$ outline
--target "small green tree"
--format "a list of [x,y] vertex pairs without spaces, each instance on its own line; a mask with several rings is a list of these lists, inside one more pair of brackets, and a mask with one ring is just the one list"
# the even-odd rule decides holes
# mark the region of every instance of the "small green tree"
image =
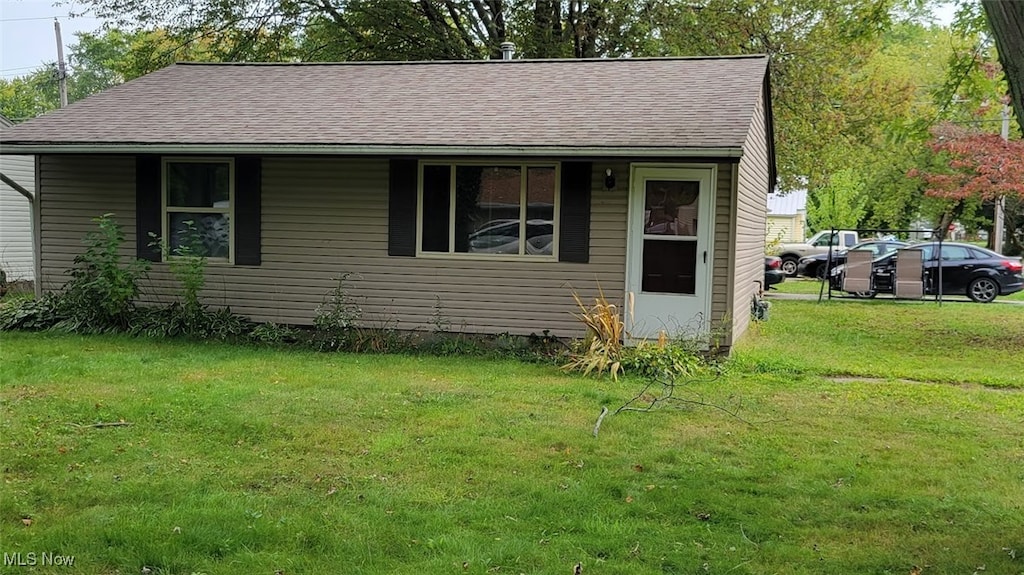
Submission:
[[847,168],[833,173],[827,184],[813,191],[809,196],[807,212],[809,225],[813,230],[836,229],[856,229],[866,213],[866,185],[864,179],[853,169]]
[[71,276],[59,298],[59,309],[64,319],[58,326],[69,331],[84,332],[115,331],[125,330],[134,308],[134,302],[139,293],[139,282],[149,271],[149,263],[138,259],[122,263],[121,246],[124,242],[124,234],[120,226],[113,218],[113,214],[107,213],[93,220],[98,224],[99,230],[88,233],[85,239],[86,251],[74,259],[74,267],[66,272]]

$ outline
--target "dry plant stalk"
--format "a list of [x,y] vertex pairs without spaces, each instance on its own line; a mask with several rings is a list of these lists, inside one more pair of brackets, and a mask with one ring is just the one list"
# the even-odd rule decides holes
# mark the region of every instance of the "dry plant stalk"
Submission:
[[599,374],[608,371],[614,380],[622,369],[620,361],[624,331],[624,323],[620,315],[618,307],[608,301],[602,289],[598,286],[599,294],[593,306],[587,306],[575,290],[571,293],[581,311],[571,314],[588,328],[585,340],[585,348],[582,353],[574,354],[563,369],[571,371],[582,371],[586,376],[595,370]]

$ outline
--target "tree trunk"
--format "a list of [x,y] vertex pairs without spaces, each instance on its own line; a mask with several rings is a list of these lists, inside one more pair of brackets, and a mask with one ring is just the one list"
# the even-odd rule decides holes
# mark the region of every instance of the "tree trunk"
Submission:
[[1024,2],[1017,0],[981,0],[990,27],[993,33],[1001,64],[1008,82],[1012,105],[1019,125],[1024,133],[1024,33]]
[[964,204],[963,200],[959,200],[940,215],[936,228],[932,231],[932,241],[945,241],[949,231],[949,227],[955,220],[961,216],[964,208]]

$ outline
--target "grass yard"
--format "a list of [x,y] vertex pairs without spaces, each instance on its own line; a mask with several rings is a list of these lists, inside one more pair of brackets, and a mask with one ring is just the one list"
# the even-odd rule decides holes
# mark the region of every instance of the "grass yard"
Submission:
[[[827,298],[828,290],[827,285],[822,293],[821,290],[822,282],[813,279],[805,278],[791,278],[787,277],[785,281],[772,287],[771,292],[787,294],[812,294],[816,296],[821,293]],[[1024,302],[1024,290],[1010,295],[997,297],[996,302],[1003,301],[1020,301]],[[964,296],[948,296],[954,301],[970,301]],[[846,295],[841,292],[833,292],[833,296],[838,295]],[[932,298],[935,296],[927,296],[926,297]]]
[[[638,380],[602,381],[562,375],[554,367],[482,359],[312,353],[108,337],[5,333],[0,341],[0,549],[7,557],[1,573],[169,574],[432,573],[570,573],[579,561],[585,574],[909,574],[1024,574],[1024,306],[998,306],[776,301],[771,319],[745,340],[725,378],[687,385],[688,397],[735,408],[752,426],[713,408],[666,409],[606,416],[597,439],[590,434],[602,405],[616,408],[642,388]],[[42,565],[43,553],[74,557],[74,567]],[[830,381],[842,373],[885,379]],[[35,559],[34,572],[9,563]]]

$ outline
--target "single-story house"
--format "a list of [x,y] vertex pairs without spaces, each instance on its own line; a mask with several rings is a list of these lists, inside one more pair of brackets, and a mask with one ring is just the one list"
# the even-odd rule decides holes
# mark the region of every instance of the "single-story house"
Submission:
[[807,190],[799,189],[783,194],[773,192],[769,194],[767,202],[767,214],[766,237],[769,242],[776,241],[784,243],[800,243],[806,240],[806,218]]
[[[31,202],[27,197],[6,182],[0,180],[0,267],[4,272],[8,282],[33,282],[35,267],[34,261]],[[18,155],[0,154],[0,172],[28,192],[34,194],[35,166],[35,157],[31,155]],[[5,137],[5,133],[14,124],[0,114],[0,142]]]
[[[571,289],[591,299],[600,287],[610,300],[623,303],[628,330],[636,337],[725,325],[727,347],[745,331],[763,272],[765,200],[776,179],[767,57],[700,58],[271,64],[176,64],[15,127],[0,144],[5,152],[38,154],[41,257],[37,265],[42,289],[57,289],[98,215],[113,212],[125,228],[131,254],[159,262],[150,234],[178,243],[186,221],[194,222],[209,259],[205,300],[258,320],[309,325],[337,276],[354,273],[348,292],[359,299],[365,322],[428,329],[439,314],[455,329],[472,332],[580,335]],[[156,263],[145,288],[150,299],[166,302],[176,289],[164,263]]]

